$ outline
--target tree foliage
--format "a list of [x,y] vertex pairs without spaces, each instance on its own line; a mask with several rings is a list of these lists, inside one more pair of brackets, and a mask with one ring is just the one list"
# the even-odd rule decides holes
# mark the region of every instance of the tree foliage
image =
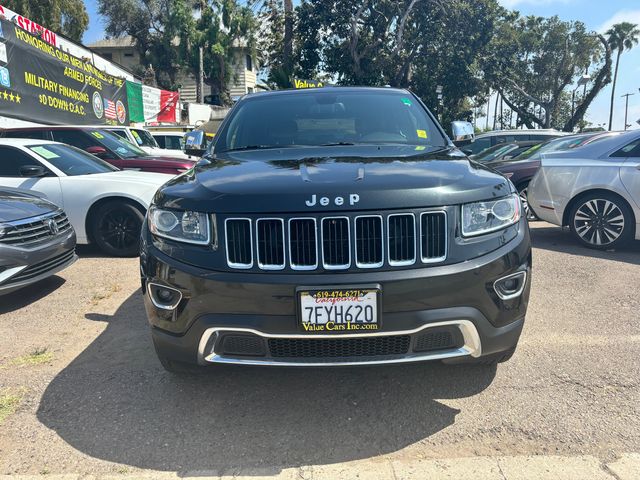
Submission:
[[58,32],[73,40],[80,42],[84,33],[88,27],[89,19],[83,0],[7,0],[2,2],[4,6],[30,19],[55,32]]
[[639,43],[640,37],[640,30],[637,25],[629,22],[623,22],[615,25],[606,32],[607,37],[607,41],[611,49],[617,51],[615,69],[612,88],[609,121],[609,131],[612,127],[615,95],[617,82],[618,71],[621,55],[626,50],[630,50]]
[[[483,64],[484,77],[502,96],[509,107],[518,113],[520,122],[531,128],[535,126],[546,128],[573,128],[597,93],[610,81],[610,52],[603,37],[588,31],[583,23],[562,21],[557,16],[546,18],[533,16],[521,17],[515,12],[507,14],[500,24],[489,49],[491,53]],[[595,65],[598,70],[587,94],[577,110],[571,116],[571,105],[565,102],[568,88],[588,69]]]
[[115,37],[131,35],[146,67],[152,64],[158,86],[176,90],[181,73],[197,76],[199,69],[199,50],[203,48],[204,78],[212,93],[229,103],[228,81],[233,73],[231,60],[234,53],[234,47],[252,48],[255,20],[250,9],[240,5],[234,0],[202,0],[197,2],[185,0],[99,0],[99,12],[107,19],[106,34]]

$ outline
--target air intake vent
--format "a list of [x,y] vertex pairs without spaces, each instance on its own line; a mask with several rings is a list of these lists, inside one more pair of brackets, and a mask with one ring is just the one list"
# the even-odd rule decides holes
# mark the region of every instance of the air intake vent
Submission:
[[251,222],[249,219],[244,219],[230,218],[225,221],[226,237],[226,243],[227,263],[233,268],[251,268],[253,265]]
[[327,217],[322,220],[322,236],[323,264],[324,268],[332,270],[349,268],[351,263],[350,248],[349,219],[346,217]]
[[446,258],[447,248],[446,223],[446,216],[445,212],[429,212],[421,214],[421,256],[424,263],[441,261]]
[[380,268],[383,264],[383,255],[382,216],[362,216],[356,218],[355,222],[356,228],[356,265],[360,268]]
[[312,270],[318,267],[318,256],[316,238],[317,235],[316,220],[312,218],[294,218],[289,221],[289,251],[291,268],[295,270]]
[[388,216],[388,236],[389,264],[393,266],[399,266],[410,265],[416,262],[416,247],[415,220],[413,214],[397,214]]
[[279,270],[285,267],[284,227],[284,222],[280,219],[258,219],[257,224],[258,264],[261,269],[270,270]]

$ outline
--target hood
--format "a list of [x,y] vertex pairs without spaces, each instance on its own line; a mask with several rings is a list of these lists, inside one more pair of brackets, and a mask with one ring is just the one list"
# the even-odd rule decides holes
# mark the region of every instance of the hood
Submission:
[[417,208],[458,204],[504,196],[511,192],[509,181],[482,165],[471,162],[455,148],[416,150],[416,146],[349,146],[345,147],[317,147],[257,150],[220,154],[208,165],[199,165],[193,170],[173,179],[158,192],[154,201],[163,206],[221,213],[302,212],[321,211],[375,210],[399,208]]
[[0,190],[0,222],[8,222],[42,215],[56,211],[58,207],[47,201],[36,197],[24,195],[15,192]]

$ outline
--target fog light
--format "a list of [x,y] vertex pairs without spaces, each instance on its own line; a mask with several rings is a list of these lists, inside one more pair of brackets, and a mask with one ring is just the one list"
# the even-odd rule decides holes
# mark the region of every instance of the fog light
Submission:
[[517,297],[521,295],[526,284],[527,271],[521,271],[516,273],[506,276],[494,282],[494,290],[501,300],[509,300]]
[[165,310],[174,310],[180,302],[182,298],[182,293],[176,289],[162,285],[149,282],[147,286],[149,296],[152,302],[157,308]]

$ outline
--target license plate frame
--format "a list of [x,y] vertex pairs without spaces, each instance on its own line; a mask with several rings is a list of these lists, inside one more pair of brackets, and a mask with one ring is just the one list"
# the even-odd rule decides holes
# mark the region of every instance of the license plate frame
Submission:
[[[382,327],[382,287],[378,284],[371,284],[367,285],[329,286],[302,286],[296,288],[296,322],[298,331],[311,336],[316,335],[334,335],[341,336],[353,334],[373,334],[381,331]],[[303,307],[303,295],[314,294],[321,292],[354,292],[354,291],[370,293],[374,293],[376,302],[375,317],[376,322],[366,323],[359,322],[347,324],[345,323],[340,323],[343,327],[327,329],[325,324],[310,323],[305,321]],[[315,325],[315,327],[305,327],[305,325]],[[360,327],[360,325],[370,325],[368,327]],[[322,324],[325,328],[317,328]],[[369,327],[374,324],[377,328]]]

